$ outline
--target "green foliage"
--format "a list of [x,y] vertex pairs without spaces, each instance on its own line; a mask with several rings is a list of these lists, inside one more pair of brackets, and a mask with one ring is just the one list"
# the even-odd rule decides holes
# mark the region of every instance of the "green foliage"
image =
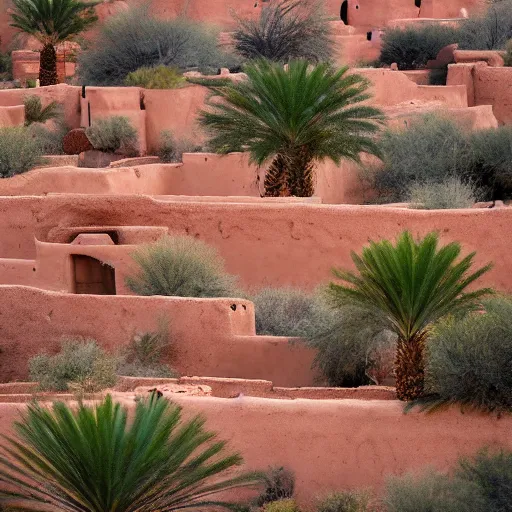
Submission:
[[296,501],[292,499],[282,499],[268,503],[263,506],[263,512],[300,512],[300,509]]
[[181,87],[186,84],[186,80],[177,69],[162,65],[154,67],[142,67],[128,74],[125,79],[125,85],[130,86],[141,87],[147,89],[173,89]]
[[179,376],[176,372],[166,364],[161,362],[164,351],[167,356],[173,352],[173,347],[170,341],[169,331],[167,325],[162,325],[157,332],[148,332],[136,334],[128,346],[121,363],[117,369],[117,374],[125,376],[142,377],[171,378]]
[[137,154],[138,138],[136,129],[131,125],[130,121],[127,117],[119,116],[113,116],[93,121],[92,125],[86,129],[86,135],[89,140],[95,149],[108,152],[119,152],[130,156]]
[[127,277],[126,283],[130,290],[139,295],[156,295],[190,297],[232,297],[236,292],[234,277],[226,273],[224,269],[224,262],[215,249],[202,242],[191,237],[179,236],[167,236],[154,243],[141,246],[131,255],[139,268],[136,274]]
[[18,127],[10,127],[8,128],[0,128],[0,178],[8,178],[28,171],[35,167],[40,161],[42,154],[41,148],[37,140],[30,136],[26,128]]
[[197,77],[186,77],[187,82],[193,84],[211,88],[223,87],[231,85],[233,81],[228,78],[219,78]]
[[110,18],[100,29],[98,36],[92,44],[79,55],[79,75],[82,82],[88,85],[123,85],[128,74],[144,67],[168,66],[183,70],[194,68],[202,69],[210,66],[215,68],[230,67],[235,63],[234,57],[222,52],[218,47],[217,34],[206,26],[181,17],[171,20],[159,19],[149,12],[147,6],[133,7]]
[[499,50],[504,49],[508,40],[512,38],[512,0],[501,0],[503,1],[493,3],[484,14],[467,19],[462,23],[460,27],[457,41],[460,49],[475,50]]
[[430,24],[419,27],[413,27],[389,29],[383,34],[380,62],[389,65],[396,62],[400,70],[421,69],[425,68],[428,60],[434,60],[441,49],[450,44],[456,43],[458,38],[458,34],[455,28],[448,26],[436,24]]
[[182,162],[183,153],[198,152],[202,151],[202,147],[197,145],[192,141],[188,139],[184,139],[176,140],[172,133],[167,130],[163,130],[160,135],[160,144],[158,152],[158,155],[161,161],[165,163],[177,163]]
[[370,512],[370,499],[368,494],[360,492],[342,491],[344,492],[337,492],[329,494],[320,500],[316,508],[316,512]]
[[248,80],[217,89],[218,96],[224,100],[212,102],[209,109],[200,113],[200,123],[212,134],[209,143],[215,152],[222,153],[244,150],[248,151],[252,162],[261,165],[273,157],[272,171],[267,173],[265,186],[269,195],[277,189],[276,195],[312,195],[314,186],[313,162],[331,159],[338,164],[343,157],[358,161],[360,152],[378,153],[373,136],[378,130],[382,115],[381,111],[359,103],[368,98],[368,83],[362,76],[347,73],[348,69],[336,70],[325,63],[312,67],[306,61],[292,61],[286,70],[281,64],[264,61],[258,61],[244,67]]
[[245,59],[268,59],[272,61],[284,63],[294,59],[303,59],[315,63],[329,60],[333,52],[333,42],[331,35],[330,27],[321,7],[321,3],[316,1],[279,0],[262,6],[259,18],[250,17],[243,19],[237,18],[238,26],[233,34],[234,48]]
[[45,354],[38,355],[30,359],[29,364],[30,379],[39,383],[41,389],[45,391],[75,391],[88,393],[98,391],[113,386],[117,380],[116,373],[117,358],[110,356],[101,348],[97,344],[95,340],[76,338],[62,341],[60,352],[52,356]]
[[459,319],[450,318],[437,325],[433,332],[427,348],[427,365],[426,370],[427,390],[431,397],[424,400],[423,407],[432,409],[442,404],[458,403],[468,408],[475,408],[498,413],[507,411],[512,413],[512,300],[497,297],[484,302],[485,314],[475,314]]
[[[263,476],[264,490],[262,494],[257,498],[256,502],[257,506],[261,507],[272,502],[277,502],[281,500],[290,500],[294,494],[295,486],[295,474],[290,470],[282,466],[275,466],[268,469]],[[286,512],[280,508],[273,512]]]
[[12,61],[10,53],[6,53],[0,52],[0,80],[5,81],[12,79]]
[[11,26],[34,37],[44,45],[48,44],[55,45],[61,42],[69,40],[85,30],[98,19],[94,11],[95,2],[84,2],[77,0],[13,0],[13,10],[11,14]]
[[510,39],[506,47],[506,52],[504,58],[504,65],[508,67],[512,67],[512,39]]
[[451,177],[440,183],[417,183],[412,185],[409,192],[409,197],[410,207],[418,209],[425,209],[429,210],[436,209],[446,209],[469,208],[476,202],[476,193],[475,188],[471,184],[462,182],[459,177]]
[[154,394],[150,398],[137,402],[133,420],[128,422],[128,410],[107,396],[100,404],[90,407],[80,403],[77,408],[56,402],[51,409],[35,404],[29,405],[21,420],[14,425],[16,437],[6,439],[9,458],[0,456],[0,503],[8,507],[43,510],[48,508],[71,512],[140,512],[154,510],[175,510],[192,507],[201,510],[230,506],[227,502],[215,501],[212,495],[230,489],[257,483],[260,476],[252,472],[228,476],[229,472],[243,463],[239,454],[226,454],[225,442],[215,440],[215,434],[204,430],[204,418],[195,417],[186,422],[181,419],[181,408]]
[[40,97],[35,95],[31,95],[24,98],[25,114],[25,125],[28,126],[34,123],[44,123],[48,121],[60,118],[62,114],[59,104],[55,101],[50,102],[47,106],[43,108]]
[[62,122],[57,122],[55,127],[50,128],[38,123],[31,124],[27,129],[27,134],[35,139],[40,150],[43,155],[59,155],[64,154],[63,147],[63,139],[70,129]]

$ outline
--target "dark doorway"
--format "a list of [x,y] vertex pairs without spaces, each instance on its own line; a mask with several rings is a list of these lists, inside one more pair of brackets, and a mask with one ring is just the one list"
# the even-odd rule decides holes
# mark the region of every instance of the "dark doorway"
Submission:
[[348,0],[344,0],[341,6],[340,14],[341,20],[346,24],[344,25],[348,25]]
[[367,33],[367,41],[371,41],[372,39],[372,32],[370,31],[368,32]]
[[417,8],[421,8],[421,0],[415,0],[415,5]]
[[76,294],[114,295],[116,295],[115,274],[115,269],[109,265],[89,256],[81,255],[72,255],[73,263],[75,290]]

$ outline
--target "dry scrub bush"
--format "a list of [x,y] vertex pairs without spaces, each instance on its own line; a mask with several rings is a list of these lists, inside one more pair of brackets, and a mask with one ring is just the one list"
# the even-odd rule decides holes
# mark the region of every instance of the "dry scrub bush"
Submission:
[[202,147],[196,144],[191,139],[176,139],[172,133],[167,130],[163,130],[160,135],[160,143],[158,151],[158,155],[161,161],[165,163],[178,163],[183,161],[183,153],[199,152],[202,151]]
[[40,388],[45,391],[73,391],[86,393],[95,392],[113,386],[117,379],[116,371],[117,359],[109,355],[92,339],[72,338],[62,342],[60,352],[54,355],[40,354],[30,359],[29,364],[30,379],[39,382]]
[[125,80],[125,85],[128,86],[141,87],[147,89],[174,89],[184,86],[187,82],[177,69],[163,65],[153,67],[142,67],[128,74]]
[[316,507],[316,512],[370,512],[370,498],[368,494],[363,492],[344,491],[342,492],[336,492],[329,494],[319,501],[318,505]]
[[262,508],[263,512],[300,512],[300,509],[296,501],[292,499],[282,499],[265,504]]
[[512,67],[512,38],[508,43],[506,48],[506,52],[504,58],[504,65],[508,67]]
[[0,178],[6,178],[29,171],[39,163],[42,155],[42,149],[36,138],[32,137],[27,128],[19,127],[11,127],[7,128],[0,128]]
[[233,297],[237,292],[235,285],[236,279],[224,271],[224,263],[215,248],[191,237],[181,236],[167,236],[152,244],[143,245],[133,253],[132,257],[138,266],[138,271],[133,275],[127,277],[126,283],[130,290],[139,295],[156,295],[190,297]]
[[412,185],[409,190],[409,200],[410,208],[431,210],[436,209],[446,209],[469,208],[476,202],[476,192],[473,186],[469,183],[464,183],[457,177],[451,177],[440,183],[417,183]]
[[[295,486],[295,475],[292,471],[285,467],[274,466],[268,469],[263,476],[264,490],[256,500],[257,506],[261,507],[267,504],[284,500],[290,500],[294,494]],[[276,509],[274,512],[278,512]]]
[[96,120],[86,130],[86,135],[89,140],[95,149],[107,152],[119,152],[128,156],[137,155],[138,138],[137,131],[131,124],[129,118],[122,116],[112,116],[105,118]]

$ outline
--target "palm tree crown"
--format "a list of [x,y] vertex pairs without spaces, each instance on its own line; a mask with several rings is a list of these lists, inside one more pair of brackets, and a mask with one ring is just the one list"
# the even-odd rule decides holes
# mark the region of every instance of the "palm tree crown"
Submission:
[[201,113],[199,122],[211,132],[210,146],[216,151],[222,153],[244,150],[249,150],[252,162],[261,165],[271,158],[274,158],[266,178],[267,195],[313,195],[313,162],[327,159],[339,163],[342,157],[358,161],[361,150],[377,155],[378,151],[373,136],[384,116],[379,110],[360,103],[369,98],[367,93],[368,83],[362,76],[348,73],[348,67],[337,70],[325,63],[314,66],[303,60],[292,61],[285,67],[281,64],[260,60],[246,66],[247,80],[216,90],[222,101],[211,102],[210,108]]
[[127,426],[127,410],[108,397],[94,409],[81,404],[76,411],[61,403],[55,403],[52,410],[36,405],[30,405],[22,421],[15,424],[16,438],[7,438],[7,445],[3,447],[8,457],[0,456],[0,504],[34,510],[46,510],[49,506],[62,511],[75,512],[134,512],[171,511],[188,508],[228,507],[228,503],[212,500],[211,496],[221,491],[258,482],[261,477],[255,473],[222,478],[225,471],[241,464],[242,460],[238,454],[224,455],[225,442],[214,441],[214,434],[203,430],[204,421],[198,417],[182,424],[180,408],[153,394],[151,398],[138,402],[132,423]]
[[334,275],[346,284],[331,283],[328,289],[334,302],[341,305],[351,301],[377,311],[385,316],[390,327],[398,336],[398,342],[396,363],[397,391],[399,398],[407,400],[420,397],[423,392],[424,369],[423,350],[430,325],[446,315],[461,314],[481,308],[480,298],[492,291],[486,288],[465,292],[467,288],[490,269],[491,265],[484,266],[474,272],[470,272],[475,253],[470,254],[458,261],[461,251],[460,244],[453,242],[439,248],[439,237],[437,233],[431,233],[416,243],[409,232],[403,232],[394,245],[386,240],[375,242],[364,248],[361,256],[351,253],[358,273],[334,270]]

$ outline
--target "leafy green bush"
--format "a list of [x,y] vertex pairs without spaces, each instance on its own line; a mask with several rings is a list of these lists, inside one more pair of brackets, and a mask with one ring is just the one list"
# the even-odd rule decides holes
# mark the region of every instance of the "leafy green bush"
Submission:
[[34,138],[38,145],[42,154],[45,155],[59,155],[64,154],[63,147],[63,139],[70,129],[62,122],[58,122],[55,127],[50,128],[38,123],[31,124],[27,129],[27,133]]
[[41,147],[35,138],[30,136],[26,128],[18,127],[10,127],[8,128],[0,128],[0,178],[6,178],[26,172],[35,167],[40,161],[42,154]]
[[147,89],[173,89],[181,87],[186,84],[185,78],[180,74],[178,70],[164,65],[153,67],[142,67],[128,74],[125,79],[125,85],[130,86],[141,87]]
[[257,506],[261,507],[266,504],[283,500],[289,500],[293,496],[295,488],[295,474],[290,470],[285,467],[274,466],[268,469],[263,476],[264,489],[263,493],[256,499]]
[[505,66],[510,67],[512,67],[512,38],[508,43],[506,47],[506,52],[504,58],[504,62]]
[[461,319],[449,319],[437,325],[427,346],[427,355],[426,376],[427,392],[431,395],[421,402],[426,408],[434,408],[440,404],[457,403],[467,407],[496,412],[512,411],[512,299],[496,297],[485,301],[485,314],[476,313]]
[[399,28],[386,30],[382,39],[382,47],[380,57],[380,63],[390,65],[396,62],[400,70],[422,69],[426,66],[428,60],[435,59],[440,50],[446,46],[457,42],[458,33],[455,28],[448,26],[435,24],[418,27],[408,27],[404,29]]
[[12,62],[11,55],[7,53],[0,52],[0,80],[12,80]]
[[60,352],[52,356],[44,354],[33,357],[29,362],[29,369],[30,379],[39,383],[41,389],[47,391],[75,391],[88,393],[98,391],[113,386],[117,380],[116,371],[117,360],[98,346],[95,340],[89,339],[76,338],[63,341]]
[[300,512],[300,509],[296,501],[292,499],[282,499],[268,503],[263,506],[263,512]]
[[469,183],[464,183],[457,177],[451,177],[440,183],[416,183],[411,186],[409,192],[409,197],[410,207],[418,209],[425,209],[429,210],[436,209],[447,209],[470,208],[476,201],[477,194],[473,185]]
[[174,370],[166,364],[162,364],[161,360],[163,351],[172,352],[173,347],[169,339],[169,332],[167,326],[163,326],[156,332],[148,332],[136,334],[128,346],[123,358],[117,369],[118,375],[137,377],[173,378],[179,376]]
[[138,137],[136,129],[131,125],[130,121],[127,117],[119,116],[111,116],[93,122],[91,126],[86,129],[86,135],[89,140],[95,149],[108,152],[119,152],[130,156],[137,153]]
[[235,286],[236,279],[225,272],[223,260],[214,248],[192,237],[180,236],[167,236],[152,244],[143,245],[133,253],[132,257],[139,267],[138,273],[127,278],[126,282],[131,291],[139,295],[156,295],[190,297],[231,297],[237,293]]
[[199,152],[202,151],[202,147],[196,144],[192,141],[188,139],[184,139],[176,140],[172,133],[167,130],[163,130],[160,135],[160,145],[158,151],[158,155],[161,161],[165,163],[177,163],[182,162],[183,153]]
[[344,492],[338,492],[332,493],[323,498],[318,504],[316,508],[316,512],[370,512],[370,499],[368,494],[360,492],[342,491]]
[[31,95],[24,98],[25,114],[25,125],[27,126],[33,123],[44,123],[50,120],[61,118],[61,106],[55,101],[50,102],[47,106],[43,108],[40,97],[35,95]]
[[229,86],[234,82],[229,78],[219,78],[197,77],[187,77],[186,79],[189,83],[202,86],[212,88]]
[[232,67],[237,62],[234,57],[219,50],[216,33],[206,26],[181,17],[171,20],[158,19],[148,11],[148,6],[131,8],[110,18],[100,29],[98,36],[91,45],[80,53],[78,60],[78,71],[81,82],[87,85],[123,85],[128,74],[144,67],[170,66],[183,70],[194,68],[202,69],[208,67]]
[[321,3],[314,1],[306,2],[294,0],[279,0],[263,6],[259,18],[249,17],[244,19],[237,18],[238,26],[233,34],[234,48],[244,59],[259,59],[263,58],[278,62],[285,63],[293,59],[303,59],[313,62],[329,61],[333,51],[333,43],[329,24],[321,8]]
[[482,15],[469,18],[461,24],[457,40],[460,49],[477,50],[497,50],[504,49],[508,40],[512,38],[512,0],[502,0],[502,1],[491,4],[486,12]]

